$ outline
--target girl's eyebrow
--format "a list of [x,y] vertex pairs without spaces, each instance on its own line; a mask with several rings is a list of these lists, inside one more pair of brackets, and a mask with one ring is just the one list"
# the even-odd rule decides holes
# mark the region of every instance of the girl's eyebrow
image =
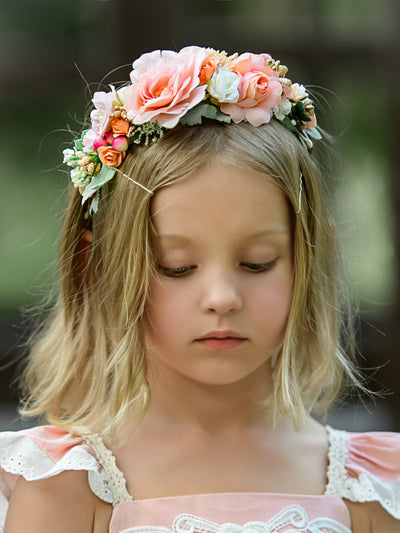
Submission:
[[162,241],[160,240],[173,242],[175,241],[179,243],[185,244],[189,244],[193,241],[190,238],[182,235],[170,234],[166,234],[162,235],[158,234],[157,236],[157,240]]
[[255,233],[248,236],[249,239],[254,239],[254,240],[275,235],[286,235],[290,234],[290,229],[283,226],[273,226],[269,228]]
[[[274,226],[245,236],[245,240],[253,241],[257,240],[261,240],[264,238],[274,236],[286,236],[290,234],[290,229],[286,228],[283,226]],[[182,244],[189,244],[193,242],[191,238],[184,235],[174,234],[158,234],[157,237],[158,240],[175,242]]]

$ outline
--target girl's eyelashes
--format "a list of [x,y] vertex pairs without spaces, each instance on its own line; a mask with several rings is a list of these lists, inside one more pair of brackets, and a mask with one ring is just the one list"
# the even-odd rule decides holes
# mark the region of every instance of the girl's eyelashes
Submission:
[[[160,273],[168,277],[182,277],[192,273],[197,268],[195,265],[176,267],[167,267],[162,265],[158,265],[158,269]],[[243,268],[247,271],[253,273],[261,273],[269,271],[273,269],[278,259],[273,259],[275,260],[265,263],[242,262],[238,265]]]
[[261,273],[266,272],[272,270],[275,265],[278,259],[274,259],[273,261],[265,263],[261,263],[243,262],[239,264],[247,270],[254,273]]
[[194,266],[184,266],[175,268],[167,267],[160,265],[158,265],[158,270],[164,275],[168,277],[182,277],[188,274],[193,271],[196,267]]

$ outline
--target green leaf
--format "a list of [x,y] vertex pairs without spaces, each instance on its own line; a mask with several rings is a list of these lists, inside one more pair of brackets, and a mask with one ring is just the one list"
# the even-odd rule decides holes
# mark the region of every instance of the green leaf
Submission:
[[290,120],[286,115],[283,120],[281,122],[291,131],[296,134],[300,133],[299,132],[297,128],[291,122]]
[[208,114],[208,118],[214,119],[216,112],[216,108],[208,109],[210,105],[205,103],[201,103],[189,110],[180,120],[181,123],[191,126],[198,125],[202,124],[202,118]]
[[215,120],[222,122],[229,123],[227,124],[231,123],[232,119],[230,116],[223,113],[217,108],[216,108],[217,110],[215,118]]
[[320,133],[316,128],[312,128],[312,129],[307,130],[308,135],[318,140],[322,138],[321,134]]
[[180,122],[189,126],[198,125],[202,124],[202,119],[206,118],[222,122],[231,123],[231,117],[223,113],[215,106],[206,102],[202,102],[191,109],[180,119]]
[[81,139],[77,139],[74,141],[74,145],[75,151],[81,151],[83,147],[83,143]]
[[300,121],[304,122],[308,122],[311,120],[304,107],[304,104],[300,101],[299,101],[293,106],[292,107],[292,115],[296,122],[300,122]]
[[102,187],[106,183],[112,179],[117,169],[103,165],[100,171],[86,187],[83,193],[82,198],[82,205]]
[[83,150],[84,146],[83,143],[83,139],[86,134],[89,130],[87,129],[83,131],[80,138],[75,140],[74,142],[74,146],[76,151],[80,151]]

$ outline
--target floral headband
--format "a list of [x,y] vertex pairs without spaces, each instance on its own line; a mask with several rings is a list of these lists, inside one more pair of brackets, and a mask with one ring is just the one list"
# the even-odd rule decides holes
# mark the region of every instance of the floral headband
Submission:
[[[91,128],[82,132],[81,137],[74,142],[74,149],[64,149],[64,162],[71,168],[71,179],[82,195],[82,205],[91,197],[90,212],[97,212],[100,188],[112,178],[124,159],[131,144],[147,143],[158,140],[166,130],[174,128],[178,123],[192,126],[201,124],[204,118],[226,123],[246,121],[255,126],[267,123],[274,117],[292,131],[309,150],[313,147],[313,139],[322,138],[317,129],[313,104],[304,86],[290,81],[286,76],[288,69],[269,55],[248,53],[229,55],[212,49],[190,46],[179,51],[159,50],[144,54],[134,62],[130,76],[131,83],[116,89],[112,84],[109,92],[95,92],[92,100],[94,107],[91,113]],[[136,183],[150,193],[143,185]]]

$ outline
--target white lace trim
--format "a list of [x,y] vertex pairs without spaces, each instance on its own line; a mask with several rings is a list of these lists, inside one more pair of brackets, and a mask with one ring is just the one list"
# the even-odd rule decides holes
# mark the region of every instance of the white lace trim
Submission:
[[329,463],[327,474],[328,479],[325,494],[332,495],[347,499],[354,502],[367,502],[376,501],[380,503],[384,509],[396,519],[400,519],[400,477],[390,482],[382,482],[375,476],[362,473],[358,478],[349,478],[346,469],[346,463],[348,456],[347,442],[350,436],[344,431],[335,430],[327,426],[330,444],[328,457]]
[[[99,465],[96,459],[81,446],[74,446],[57,462],[52,461],[30,438],[23,434],[12,432],[0,433],[0,467],[6,472],[24,477],[27,481],[33,481],[48,478],[69,470],[87,470],[89,483],[91,490],[101,499],[108,503],[112,503],[112,494],[106,484],[104,472],[99,472]],[[4,496],[8,499],[9,495],[7,489],[2,491]],[[3,488],[3,482],[0,487]]]
[[347,443],[348,437],[348,433],[345,431],[335,430],[328,426],[326,426],[329,442],[327,476],[328,482],[325,489],[325,494],[330,495],[339,495],[344,484],[347,478],[347,471],[345,466],[348,455]]
[[114,506],[125,501],[132,500],[132,496],[128,492],[126,486],[126,480],[123,474],[116,465],[116,458],[103,442],[102,438],[98,434],[93,434],[84,437],[85,441],[89,444],[94,451],[100,464],[101,464],[105,472],[106,479],[108,486],[112,493],[113,497],[113,506]]
[[267,522],[256,521],[248,522],[242,526],[237,524],[228,522],[221,525],[191,514],[184,514],[178,515],[173,524],[171,530],[163,527],[141,526],[125,529],[120,533],[279,533],[284,531],[288,533],[351,533],[350,529],[336,521],[329,518],[317,518],[310,521],[304,508],[298,505],[292,505],[285,508],[274,517]]

